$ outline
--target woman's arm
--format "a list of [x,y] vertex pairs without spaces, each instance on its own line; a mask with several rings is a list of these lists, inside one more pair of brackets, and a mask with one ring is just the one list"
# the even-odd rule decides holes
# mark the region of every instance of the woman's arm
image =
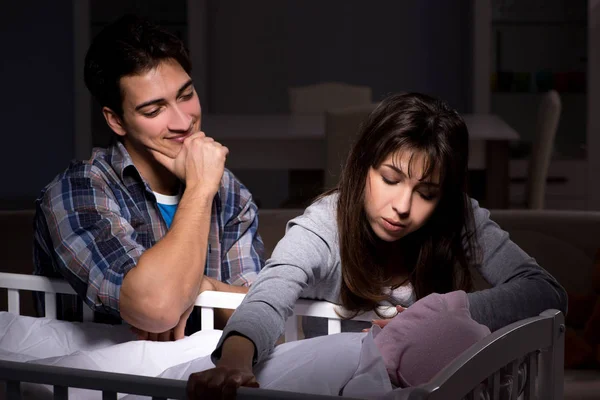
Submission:
[[[290,221],[285,235],[279,242],[243,301],[230,318],[213,356],[214,363],[222,357],[222,344],[235,331],[252,341],[256,347],[256,356],[254,362],[260,361],[269,353],[284,330],[285,321],[290,316],[299,297],[304,294],[308,295],[322,281],[329,280],[337,275],[331,273],[337,264],[339,257],[335,208],[331,206],[336,202],[331,198],[325,198],[310,206],[303,215]],[[324,285],[333,293],[340,282]],[[327,293],[319,293],[326,297]]]
[[253,283],[243,302],[234,312],[225,328],[221,340],[212,356],[215,361],[227,355],[221,353],[224,340],[234,333],[241,333],[256,345],[256,358],[253,362],[258,362],[266,356],[274,346],[276,341],[283,333],[286,319],[292,314],[294,306],[301,295],[307,288],[314,287],[330,267],[330,249],[320,236],[300,225],[294,225],[287,232],[283,239],[279,242],[272,255],[259,275],[257,280]]
[[492,288],[479,291],[469,294],[470,310],[473,318],[477,321],[486,325],[493,331],[521,319],[535,316],[547,309],[557,309],[566,314],[567,308],[567,297],[566,292],[558,282],[510,239],[508,234],[489,218],[489,211],[480,207],[476,201],[472,200],[475,223],[477,230],[477,240],[480,246],[482,255],[481,263],[479,270],[485,280],[491,284]]

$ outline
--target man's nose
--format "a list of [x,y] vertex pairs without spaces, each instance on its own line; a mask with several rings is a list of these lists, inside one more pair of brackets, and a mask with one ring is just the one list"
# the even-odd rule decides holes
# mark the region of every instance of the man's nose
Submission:
[[169,123],[168,128],[171,131],[177,132],[186,133],[190,130],[192,123],[192,117],[187,114],[182,110],[178,107],[174,107],[170,119]]

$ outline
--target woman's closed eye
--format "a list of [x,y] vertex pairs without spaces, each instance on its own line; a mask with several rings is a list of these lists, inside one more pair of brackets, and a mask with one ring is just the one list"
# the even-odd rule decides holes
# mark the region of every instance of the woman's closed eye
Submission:
[[397,179],[395,180],[389,179],[382,175],[381,177],[384,183],[388,184],[389,185],[394,185],[400,182]]
[[437,197],[437,193],[429,192],[421,192],[420,190],[419,194],[424,200],[429,201],[435,200]]

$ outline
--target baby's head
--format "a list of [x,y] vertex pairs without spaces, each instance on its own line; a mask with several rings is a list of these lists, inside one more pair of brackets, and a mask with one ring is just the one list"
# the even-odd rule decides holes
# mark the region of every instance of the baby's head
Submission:
[[392,319],[375,337],[375,343],[383,357],[389,377],[394,385],[402,387],[416,386],[427,382],[459,355],[479,340],[490,334],[489,328],[473,320],[470,315],[468,299],[465,291],[457,291],[445,294],[431,294],[421,299]]

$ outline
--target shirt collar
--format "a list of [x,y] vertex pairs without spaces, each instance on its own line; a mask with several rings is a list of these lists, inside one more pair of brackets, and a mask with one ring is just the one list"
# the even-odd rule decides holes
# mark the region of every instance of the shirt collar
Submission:
[[110,163],[113,169],[118,175],[123,182],[127,185],[133,179],[137,183],[143,183],[143,184],[147,191],[152,191],[147,182],[141,175],[133,162],[131,157],[121,141],[115,139],[108,149],[108,152]]

